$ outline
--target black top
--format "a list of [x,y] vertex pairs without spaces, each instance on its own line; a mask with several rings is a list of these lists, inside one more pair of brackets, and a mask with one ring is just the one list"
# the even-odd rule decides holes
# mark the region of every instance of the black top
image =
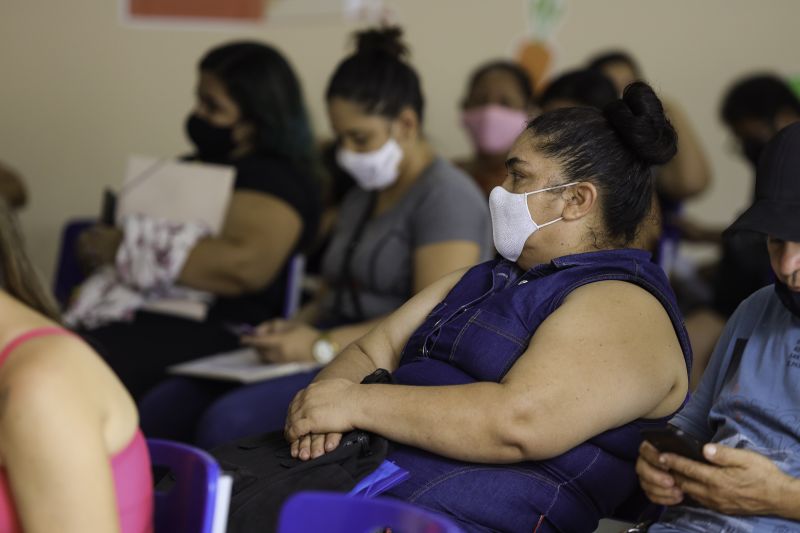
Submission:
[[[234,165],[236,171],[234,190],[247,190],[267,194],[283,200],[296,210],[303,223],[300,238],[292,254],[301,252],[312,244],[317,232],[321,207],[319,186],[311,173],[286,160],[268,156],[252,154],[232,162],[218,161],[205,161],[211,163]],[[218,297],[208,316],[208,321],[257,324],[261,321],[279,316],[282,312],[286,289],[287,270],[285,264],[279,276],[274,279],[270,285],[259,291],[236,297]]]

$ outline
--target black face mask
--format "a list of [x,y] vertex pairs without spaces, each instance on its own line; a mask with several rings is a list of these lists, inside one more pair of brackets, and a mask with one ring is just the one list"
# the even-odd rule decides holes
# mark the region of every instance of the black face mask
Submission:
[[762,141],[753,139],[743,139],[741,142],[741,146],[744,157],[750,162],[753,168],[757,168],[760,156],[767,143]]
[[233,127],[218,127],[193,114],[188,117],[186,124],[187,135],[195,146],[198,154],[201,158],[208,159],[223,159],[228,157],[235,147],[233,136]]
[[781,302],[788,310],[796,316],[800,318],[800,293],[792,291],[784,284],[779,281],[775,281],[775,291]]

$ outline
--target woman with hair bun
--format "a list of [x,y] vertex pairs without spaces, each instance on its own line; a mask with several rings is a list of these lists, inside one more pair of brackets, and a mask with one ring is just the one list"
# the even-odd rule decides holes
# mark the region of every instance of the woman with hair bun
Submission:
[[[275,320],[262,323],[244,342],[257,348],[266,362],[308,362],[326,364],[344,347],[367,332],[416,293],[447,274],[490,258],[492,254],[490,220],[485,198],[469,177],[437,154],[423,135],[424,99],[417,73],[405,60],[406,52],[399,27],[360,32],[356,36],[357,51],[341,62],[330,80],[326,95],[329,117],[338,142],[336,160],[354,179],[357,185],[344,198],[322,268],[323,288],[320,298],[304,307],[295,321]],[[192,440],[205,447],[265,430],[283,429],[286,409],[293,396],[313,378],[315,370],[235,389],[199,380],[175,379],[151,392],[142,403],[143,425],[150,434]]]
[[[495,244],[501,258],[452,274],[426,288],[338,356],[290,405],[286,429],[293,456],[308,461],[337,447],[342,433],[357,428],[374,432],[395,442],[389,458],[412,473],[409,479],[389,491],[390,495],[453,517],[467,532],[594,531],[599,520],[639,491],[634,467],[642,429],[661,426],[685,403],[692,353],[673,292],[663,271],[649,260],[649,253],[631,247],[650,208],[654,166],[666,163],[676,154],[676,136],[653,90],[644,83],[634,83],[615,101],[603,108],[567,108],[548,112],[531,121],[511,149],[507,160],[508,178],[489,196]],[[363,377],[379,367],[392,371],[396,385],[359,384]]]

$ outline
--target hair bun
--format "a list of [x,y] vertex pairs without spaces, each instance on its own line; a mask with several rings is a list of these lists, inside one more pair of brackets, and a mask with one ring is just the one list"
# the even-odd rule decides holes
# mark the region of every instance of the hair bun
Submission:
[[641,160],[650,165],[662,165],[671,160],[677,152],[677,133],[666,116],[661,102],[651,87],[643,82],[634,82],[625,88],[622,99],[612,102],[603,108],[603,115],[628,148]]
[[356,53],[360,55],[363,54],[382,54],[387,55],[399,60],[408,55],[408,48],[402,41],[402,37],[403,33],[402,29],[396,26],[377,29],[371,29],[359,32],[355,35],[356,43]]

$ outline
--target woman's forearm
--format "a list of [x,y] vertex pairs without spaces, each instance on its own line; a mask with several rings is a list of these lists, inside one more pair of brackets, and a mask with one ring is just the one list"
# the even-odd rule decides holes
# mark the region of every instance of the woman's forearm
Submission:
[[483,463],[511,463],[525,460],[524,453],[516,434],[509,430],[515,425],[510,420],[511,409],[503,409],[507,395],[503,384],[482,382],[466,385],[427,387],[392,385],[359,385],[354,393],[355,426],[381,435],[391,440],[458,460]]
[[363,378],[377,370],[377,366],[372,360],[358,344],[354,343],[347,347],[316,376],[314,381],[319,381],[327,379],[345,379],[354,383],[360,383]]
[[380,317],[371,320],[337,327],[327,330],[328,337],[338,346],[343,349],[353,342],[361,338],[368,333],[377,325],[382,321],[384,317]]

